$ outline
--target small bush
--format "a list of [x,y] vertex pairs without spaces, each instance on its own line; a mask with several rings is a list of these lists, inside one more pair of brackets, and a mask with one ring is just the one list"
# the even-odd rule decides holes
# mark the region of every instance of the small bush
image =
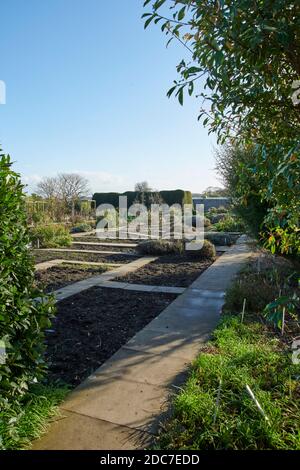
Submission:
[[138,245],[137,249],[141,254],[148,255],[159,255],[174,254],[178,254],[183,252],[183,242],[180,240],[173,241],[165,240],[148,240],[142,242]]
[[226,233],[221,233],[206,232],[205,234],[205,238],[215,245],[222,246],[229,246],[233,245],[236,241],[238,237],[234,235]]
[[204,227],[206,228],[211,226],[211,222],[209,218],[205,217],[204,220]]
[[72,242],[72,238],[70,234],[68,229],[67,229],[62,225],[51,225],[47,226],[38,226],[31,230],[31,239],[34,245],[36,246],[39,240],[39,246],[42,248],[55,248],[63,246],[70,246]]
[[82,223],[74,227],[72,227],[71,232],[72,233],[81,233],[88,232],[92,230],[92,226],[90,224],[84,223]]
[[300,290],[298,286],[299,270],[289,261],[282,257],[265,254],[264,256],[260,256],[256,262],[251,262],[226,292],[226,299],[225,310],[233,314],[239,314],[242,310],[243,302],[246,298],[246,312],[253,314],[261,314],[267,305],[271,303],[281,295],[288,298],[294,295],[300,296]]
[[214,259],[216,256],[216,251],[215,247],[210,241],[206,240],[204,240],[204,242],[203,247],[199,250],[187,250],[186,252],[190,257],[198,259]]
[[274,291],[274,285],[266,279],[263,275],[256,273],[247,273],[247,275],[242,276],[234,283],[231,286],[226,293],[226,311],[230,311],[232,313],[241,313],[244,299],[246,299],[246,309],[248,312],[257,313],[262,312],[265,307],[269,302],[273,301],[276,295]]
[[207,212],[207,217],[211,218],[211,216],[219,214],[223,214],[228,213],[228,208],[224,207],[225,206],[221,206],[217,208],[215,207],[210,208]]
[[211,223],[214,224],[218,223],[218,222],[222,221],[227,217],[227,213],[221,213],[219,214],[211,215],[210,218]]
[[[209,218],[208,217],[204,217],[204,227],[207,228],[211,226],[211,222]],[[197,223],[197,215],[195,215],[197,214],[193,215],[192,220],[192,226],[195,227],[196,227]]]
[[239,219],[235,217],[228,215],[214,225],[214,229],[217,231],[224,232],[241,232],[245,231],[245,226],[243,222]]

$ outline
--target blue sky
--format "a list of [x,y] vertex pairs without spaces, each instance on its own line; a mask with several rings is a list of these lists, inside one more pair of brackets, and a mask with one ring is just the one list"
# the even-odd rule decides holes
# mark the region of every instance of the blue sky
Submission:
[[159,189],[171,189],[180,188],[198,192],[211,185],[220,185],[214,171],[213,147],[216,141],[196,119],[201,103],[194,98],[187,100],[182,108],[175,99],[168,100],[166,93],[176,76],[176,65],[186,54],[180,45],[174,43],[166,49],[166,39],[157,26],[144,31],[141,17],[143,0],[1,0],[0,79],[6,82],[6,105],[0,105],[0,142],[4,151],[11,154],[17,169],[32,191],[42,176],[51,176],[59,172],[78,172],[90,179],[92,191],[120,191],[132,189],[136,181],[147,180],[152,187]]

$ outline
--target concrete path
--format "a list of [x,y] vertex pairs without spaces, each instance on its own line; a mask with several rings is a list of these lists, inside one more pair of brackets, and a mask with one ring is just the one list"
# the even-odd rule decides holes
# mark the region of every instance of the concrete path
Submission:
[[73,265],[93,266],[97,266],[102,267],[100,266],[119,267],[124,265],[122,264],[112,263],[100,262],[80,261],[72,260],[56,259],[58,260],[53,260],[40,263],[39,263],[35,265],[35,269],[38,271],[46,270],[52,267],[57,266],[64,264]]
[[177,294],[181,294],[187,289],[184,287],[162,286],[148,285],[128,283],[124,282],[110,281],[104,281],[98,284],[99,286],[109,288],[115,288],[119,289],[146,292],[166,293]]
[[87,232],[73,233],[69,234],[74,238],[77,238],[87,236],[92,236],[96,234],[96,230],[94,230]]
[[107,281],[113,281],[117,277],[126,275],[133,272],[157,259],[157,257],[149,256],[145,256],[134,261],[130,263],[123,264],[115,269],[109,270],[103,273],[98,276],[94,276],[90,278],[82,280],[67,286],[56,291],[52,293],[54,296],[57,302],[64,300],[74,295],[79,293],[92,287],[104,285]]
[[97,242],[84,242],[78,241],[80,242],[72,242],[72,246],[75,245],[97,246],[115,247],[126,248],[135,248],[139,245],[135,243],[121,243]]
[[39,248],[41,249],[36,249],[37,251],[44,252],[55,252],[76,253],[87,253],[92,254],[111,255],[133,256],[135,257],[140,256],[139,254],[130,252],[110,251],[87,250],[80,250],[64,248]]
[[219,320],[226,289],[251,255],[251,250],[245,243],[245,238],[241,237],[238,243],[222,256],[208,269],[155,319],[136,335],[80,386],[71,393],[61,407],[62,415],[52,426],[48,434],[34,444],[33,449],[86,449],[105,450],[124,449],[128,450],[144,448],[152,442],[153,436],[157,434],[161,421],[168,415],[170,395],[176,391],[186,378],[186,372],[190,362],[197,356],[199,349],[208,339]]

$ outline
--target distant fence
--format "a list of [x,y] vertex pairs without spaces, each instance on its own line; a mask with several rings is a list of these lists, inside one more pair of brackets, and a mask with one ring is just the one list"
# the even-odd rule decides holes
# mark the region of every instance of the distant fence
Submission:
[[226,197],[221,197],[215,198],[211,197],[203,198],[195,197],[197,198],[193,198],[193,201],[194,205],[199,204],[203,204],[204,206],[204,210],[207,211],[212,208],[226,207],[227,209],[231,203],[231,199]]
[[46,217],[50,217],[51,221],[66,222],[71,218],[77,217],[88,218],[96,218],[96,202],[93,200],[78,200],[74,202],[67,202],[56,199],[52,200],[47,200],[33,201],[27,200],[25,203],[26,210],[29,223],[40,220],[42,220]]

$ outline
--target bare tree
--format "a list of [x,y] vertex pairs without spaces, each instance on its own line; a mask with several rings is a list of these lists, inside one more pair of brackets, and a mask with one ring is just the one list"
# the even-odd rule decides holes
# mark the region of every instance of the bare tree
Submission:
[[89,183],[87,179],[79,174],[71,173],[62,173],[55,177],[44,177],[42,181],[37,186],[36,193],[49,201],[49,206],[53,214],[61,210],[71,209],[73,219],[75,215],[75,208],[76,204],[80,198],[88,195],[89,191]]
[[39,182],[36,189],[36,193],[41,196],[47,199],[54,199],[54,198],[62,200],[66,202],[71,202],[85,196],[89,194],[89,184],[88,180],[84,177],[78,174],[72,173],[68,174],[63,172],[56,177],[44,177],[41,182]]
[[46,199],[54,199],[58,197],[59,187],[58,183],[58,179],[54,177],[44,177],[37,185],[36,189],[36,193],[40,196]]
[[62,173],[57,176],[59,191],[59,196],[67,205],[71,205],[72,215],[73,219],[75,215],[75,205],[78,200],[82,197],[87,196],[89,192],[89,183],[87,179],[81,175],[74,173]]
[[147,181],[143,181],[135,184],[135,191],[138,192],[142,193],[147,192],[151,192],[152,190],[149,185]]
[[78,174],[74,173],[60,173],[57,178],[59,190],[59,194],[60,198],[68,202],[76,201],[82,197],[87,196],[90,190],[89,188],[89,184],[88,180],[84,177]]

